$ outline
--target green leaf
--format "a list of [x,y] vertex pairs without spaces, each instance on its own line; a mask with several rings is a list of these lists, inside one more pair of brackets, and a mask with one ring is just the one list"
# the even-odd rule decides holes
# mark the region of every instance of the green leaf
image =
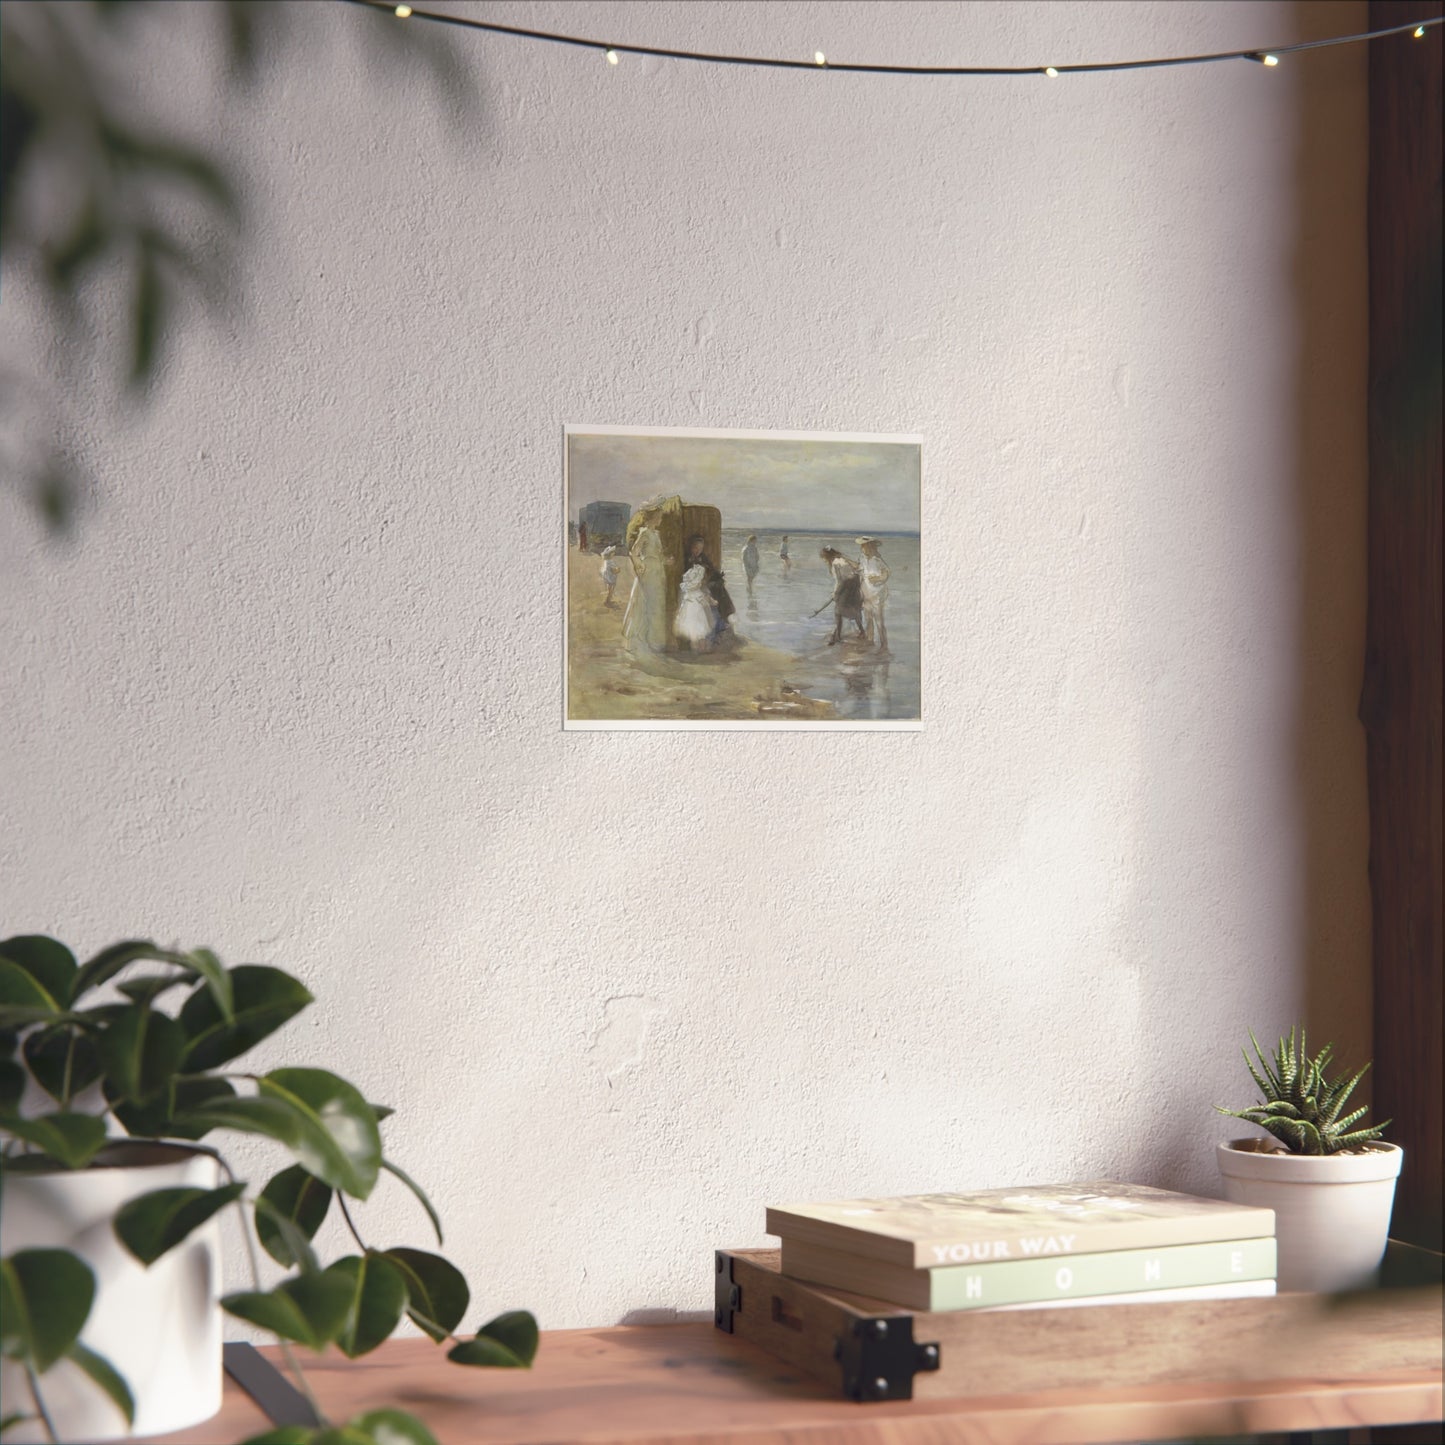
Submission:
[[99,1078],[102,1071],[100,1059],[94,1041],[89,1035],[73,1026],[31,1031],[23,1043],[23,1055],[31,1073],[43,1089],[58,1101],[64,1101],[82,1092]]
[[21,1412],[15,1412],[0,1418],[0,1435],[20,1424],[39,1417]]
[[0,1120],[0,1129],[24,1140],[42,1150],[45,1154],[72,1169],[84,1167],[106,1142],[106,1133],[103,1119],[84,1113],[56,1112],[34,1118],[6,1117]]
[[18,963],[5,957],[0,957],[0,1028],[21,1028],[31,1023],[53,1018],[62,1011],[54,998],[35,977]]
[[352,1301],[352,1292],[347,1279],[324,1272],[287,1281],[270,1292],[242,1292],[225,1296],[220,1303],[226,1311],[283,1338],[298,1342],[318,1351],[334,1339],[345,1323]]
[[189,985],[193,979],[186,973],[179,971],[169,975],[146,975],[139,978],[122,981],[116,985],[117,990],[133,1003],[147,1005],[153,1004],[155,1000],[173,989]]
[[8,1260],[0,1262],[0,1357],[24,1360],[28,1352],[29,1340],[29,1321],[24,1309],[24,1299],[19,1290],[18,1281],[13,1280]]
[[53,1000],[62,1006],[69,1003],[77,971],[76,961],[70,949],[52,938],[39,935],[21,935],[0,941],[0,956],[16,965],[31,976]]
[[187,1116],[215,1099],[236,1097],[236,1090],[227,1080],[208,1076],[190,1077],[176,1077],[155,1099],[142,1104],[126,1101],[114,1087],[106,1086],[105,1094],[112,1111],[132,1136],[148,1138],[166,1137],[199,1141],[212,1126],[208,1123],[190,1122]]
[[25,1069],[13,1059],[0,1059],[0,1116],[7,1115],[17,1110],[24,1093],[27,1077]]
[[379,1123],[396,1113],[393,1107],[371,1103],[371,1107]]
[[215,953],[206,948],[196,948],[186,955],[190,966],[206,983],[222,1019],[228,1023],[234,1020],[232,979]]
[[537,1324],[533,1316],[527,1311],[512,1311],[500,1315],[481,1328],[473,1339],[461,1342],[448,1352],[448,1359],[456,1363],[486,1367],[529,1368],[536,1353],[539,1337]]
[[4,1316],[0,1333],[0,1348],[10,1358],[26,1358],[41,1375],[72,1348],[89,1315],[95,1292],[94,1274],[79,1257],[63,1249],[31,1249],[19,1251],[0,1262],[0,1316]]
[[433,1227],[439,1246],[443,1244],[442,1227],[437,1213],[426,1194],[413,1180],[391,1161],[384,1158],[381,1161],[381,1167],[391,1173],[410,1189],[422,1205]]
[[[333,1190],[299,1165],[292,1165],[274,1176],[261,1192],[261,1197],[283,1220],[288,1220],[307,1242],[314,1238],[329,1211]],[[257,1208],[256,1229],[262,1246],[271,1257],[283,1266],[291,1267],[299,1263],[292,1239],[288,1240],[276,1218],[268,1211]]]
[[290,1068],[271,1071],[257,1082],[261,1098],[285,1102],[305,1123],[299,1142],[293,1149],[301,1165],[333,1187],[364,1201],[374,1188],[381,1160],[380,1136],[374,1113],[359,1092],[350,1083],[322,1069]]
[[238,1056],[276,1030],[312,1002],[312,995],[300,982],[280,970],[262,965],[241,965],[230,971],[229,977],[233,990],[233,1018],[225,1019],[211,990],[199,990],[188,998],[178,1016],[189,1040],[183,1064],[188,1073],[209,1070]]
[[375,1122],[358,1093],[343,1081],[320,1070],[282,1070],[260,1081],[262,1093],[256,1097],[215,1100],[186,1115],[178,1122],[188,1127],[227,1128],[264,1135],[284,1144],[306,1170],[333,1188],[364,1199],[375,1182],[381,1148]]
[[368,1412],[350,1421],[347,1428],[358,1430],[376,1445],[437,1445],[435,1438],[422,1421],[409,1413],[394,1409],[386,1408]]
[[342,1426],[330,1426],[319,1430],[312,1436],[311,1445],[375,1445],[374,1437],[360,1431],[352,1423]]
[[101,1060],[107,1074],[127,1100],[142,1103],[153,1098],[168,1085],[179,1068],[187,1045],[186,1036],[180,1024],[166,1015],[142,1006],[132,1006],[121,1012],[101,1034],[98,1045]]
[[386,1257],[402,1272],[408,1291],[408,1316],[437,1343],[447,1337],[462,1320],[470,1301],[469,1288],[464,1277],[449,1261],[437,1255],[414,1249],[401,1247],[386,1250]]
[[267,1199],[258,1196],[252,1203],[259,1234],[263,1218],[267,1221],[267,1227],[272,1230],[291,1257],[292,1263],[305,1274],[319,1273],[321,1268],[306,1236],[288,1216],[276,1209]]
[[1336,1152],[1341,1149],[1347,1149],[1366,1142],[1381,1138],[1385,1129],[1394,1120],[1388,1119],[1376,1126],[1341,1135],[1334,1140],[1332,1152]]
[[351,1293],[351,1301],[345,1321],[336,1338],[337,1346],[350,1358],[356,1358],[374,1349],[389,1337],[399,1322],[408,1298],[407,1285],[401,1271],[381,1254],[369,1250],[365,1255],[346,1257],[332,1264],[324,1273],[346,1281]]
[[128,1425],[134,1426],[134,1402],[126,1382],[105,1357],[91,1350],[77,1340],[70,1348],[67,1357],[74,1363],[98,1386],[106,1393],[123,1415]]
[[128,940],[108,946],[85,963],[80,969],[74,981],[71,996],[72,1001],[77,1000],[84,994],[108,981],[131,963],[142,960],[174,962],[176,957],[171,951],[161,949],[150,940]]
[[112,1222],[115,1233],[132,1255],[148,1266],[184,1240],[218,1211],[244,1193],[245,1184],[236,1182],[211,1190],[194,1187],[178,1187],[155,1190],[131,1199],[118,1210]]

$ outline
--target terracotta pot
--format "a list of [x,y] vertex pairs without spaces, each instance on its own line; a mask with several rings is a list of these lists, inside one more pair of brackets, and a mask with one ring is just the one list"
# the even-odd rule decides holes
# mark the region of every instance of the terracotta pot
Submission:
[[[0,1216],[0,1252],[7,1255],[25,1248],[66,1248],[85,1259],[96,1276],[96,1296],[80,1341],[107,1358],[128,1384],[136,1405],[134,1435],[160,1434],[201,1423],[219,1411],[222,1394],[219,1225],[215,1217],[147,1269],[121,1246],[110,1224],[119,1208],[133,1197],[159,1188],[219,1186],[216,1159],[182,1145],[121,1141],[107,1146],[86,1169],[6,1167]],[[70,1362],[61,1360],[40,1378],[41,1394],[62,1441],[106,1441],[127,1437],[124,1416],[95,1384]],[[0,1368],[0,1395],[9,1410],[31,1409],[22,1366],[6,1360]],[[6,1432],[6,1444],[46,1439],[38,1420]]]
[[1269,1208],[1275,1212],[1278,1253],[1278,1286],[1280,1290],[1332,1292],[1367,1286],[1384,1254],[1403,1151],[1396,1145],[1375,1140],[1360,1152],[1313,1156],[1277,1152],[1272,1139],[1248,1138],[1218,1144],[1217,1155],[1226,1198],[1234,1202]]

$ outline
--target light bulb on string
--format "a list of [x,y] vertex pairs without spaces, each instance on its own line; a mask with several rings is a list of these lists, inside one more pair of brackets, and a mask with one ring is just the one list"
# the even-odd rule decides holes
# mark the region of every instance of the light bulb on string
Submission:
[[[948,76],[1044,75],[1055,80],[1066,70],[1071,74],[1114,72],[1247,60],[1272,68],[1279,66],[1283,55],[1315,50],[1322,47],[1348,45],[1408,34],[1419,40],[1445,21],[1445,16],[1288,45],[1278,52],[1238,50],[1094,63],[1072,63],[1066,67],[1030,65],[1010,66],[956,66],[829,62],[822,51],[815,51],[812,59],[786,59],[728,53],[716,53],[630,44],[628,54],[712,65],[797,69],[815,67],[846,73]],[[413,9],[412,5],[391,0],[343,0],[350,5],[391,13],[398,19],[410,18],[461,27],[478,32],[549,42],[604,53],[609,64],[618,64],[618,52],[593,38],[518,27],[487,20]]]

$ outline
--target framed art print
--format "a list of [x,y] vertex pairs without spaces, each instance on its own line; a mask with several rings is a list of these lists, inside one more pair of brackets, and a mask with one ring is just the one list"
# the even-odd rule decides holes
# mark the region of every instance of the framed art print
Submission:
[[565,645],[564,726],[568,728],[920,729],[921,725],[921,440],[918,436],[569,426],[564,429]]

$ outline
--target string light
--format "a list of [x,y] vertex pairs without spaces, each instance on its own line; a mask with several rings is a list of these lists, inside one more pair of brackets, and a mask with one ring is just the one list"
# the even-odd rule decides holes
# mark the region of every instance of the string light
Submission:
[[619,62],[619,57],[616,49],[608,49],[606,52],[606,59],[609,65],[616,66]]
[[755,68],[825,70],[832,72],[951,76],[1011,76],[1044,74],[1053,79],[1060,75],[1148,69],[1243,60],[1275,67],[1282,56],[1303,51],[1371,41],[1408,32],[1418,39],[1431,29],[1445,23],[1445,16],[1375,30],[1274,47],[1135,60],[1050,66],[1035,65],[987,67],[826,62],[819,51],[812,61],[713,53],[629,44],[611,46],[593,39],[502,24],[463,16],[416,9],[409,5],[392,6],[389,0],[343,0],[349,4],[471,30],[603,52],[611,64],[619,53],[709,64]]

